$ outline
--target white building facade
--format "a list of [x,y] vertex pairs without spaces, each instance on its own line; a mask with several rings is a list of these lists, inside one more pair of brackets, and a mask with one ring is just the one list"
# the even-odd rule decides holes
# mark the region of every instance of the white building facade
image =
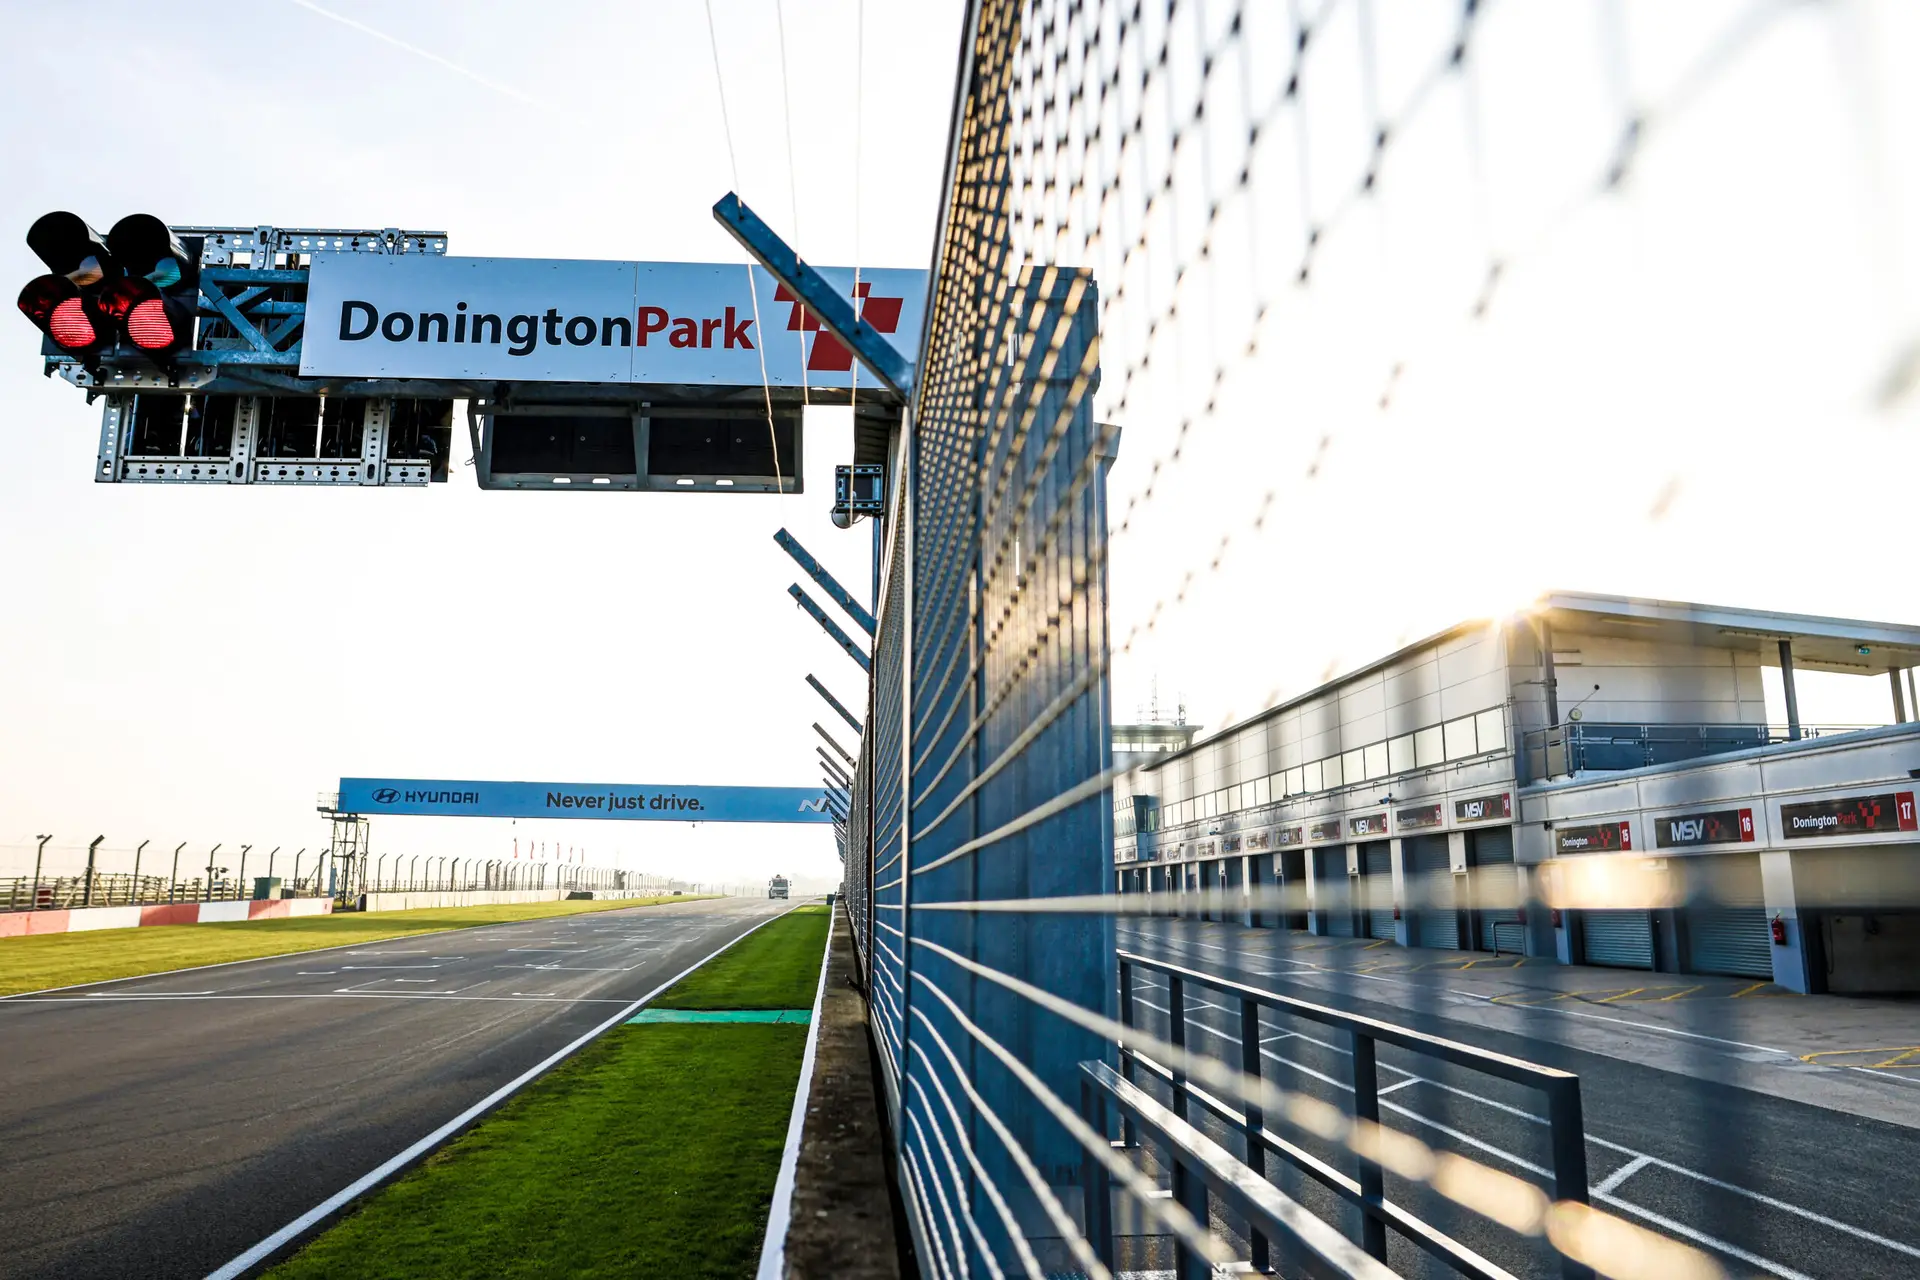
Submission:
[[[1747,976],[1798,991],[1872,992],[1920,990],[1920,833],[1913,816],[1920,781],[1920,726],[1909,717],[1920,628],[1559,592],[1508,619],[1463,623],[1158,761],[1115,785],[1116,879],[1120,891],[1163,895],[1155,909],[1423,947],[1514,953],[1649,971]],[[1836,670],[1888,680],[1893,724],[1838,732],[1799,724],[1794,669]],[[1768,724],[1762,666],[1782,668],[1789,723]]]

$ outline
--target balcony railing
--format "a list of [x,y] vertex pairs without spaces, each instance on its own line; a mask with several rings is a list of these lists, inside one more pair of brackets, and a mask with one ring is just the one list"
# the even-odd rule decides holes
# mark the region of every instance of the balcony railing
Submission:
[[[1643,724],[1576,722],[1523,733],[1525,782],[1536,782],[1594,772],[1609,772],[1690,761],[1795,740],[1789,726],[1760,724]],[[1802,725],[1797,736],[1801,740],[1845,734],[1879,726],[1855,725]]]

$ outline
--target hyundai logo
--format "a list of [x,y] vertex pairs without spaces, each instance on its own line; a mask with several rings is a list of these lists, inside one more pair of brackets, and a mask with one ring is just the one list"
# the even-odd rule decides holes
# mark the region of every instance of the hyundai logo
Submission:
[[375,790],[372,794],[372,798],[376,803],[384,805],[392,804],[398,797],[399,793],[396,788],[388,787],[383,787]]

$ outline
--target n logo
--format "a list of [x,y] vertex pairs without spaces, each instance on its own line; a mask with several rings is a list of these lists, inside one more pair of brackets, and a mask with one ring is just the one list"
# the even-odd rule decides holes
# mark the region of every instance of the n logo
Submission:
[[817,813],[826,812],[827,799],[823,796],[816,800],[800,802],[798,812],[810,812]]
[[[815,334],[805,368],[813,372],[848,372],[852,366],[852,352],[829,333],[821,332],[820,320],[804,307],[785,284],[777,288],[774,300],[791,304],[786,330]],[[871,282],[861,282],[855,292],[857,313],[877,332],[891,334],[897,331],[905,298],[871,296]]]

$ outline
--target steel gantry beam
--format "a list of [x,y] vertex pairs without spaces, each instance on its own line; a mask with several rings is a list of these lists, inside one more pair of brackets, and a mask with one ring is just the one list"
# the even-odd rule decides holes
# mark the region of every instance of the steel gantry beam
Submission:
[[808,674],[805,679],[812,687],[847,723],[857,735],[863,734],[862,724],[848,710],[814,675]]
[[865,670],[871,671],[871,661],[868,655],[825,611],[818,603],[811,599],[797,583],[789,586],[789,593],[804,610]]
[[828,331],[854,354],[881,382],[904,399],[911,399],[915,365],[855,311],[852,302],[805,262],[732,192],[713,205],[713,216],[774,278],[791,291]]
[[776,532],[774,539],[827,594],[838,605],[871,637],[875,634],[877,624],[872,614],[865,608],[822,566],[805,549],[788,531],[783,528]]

